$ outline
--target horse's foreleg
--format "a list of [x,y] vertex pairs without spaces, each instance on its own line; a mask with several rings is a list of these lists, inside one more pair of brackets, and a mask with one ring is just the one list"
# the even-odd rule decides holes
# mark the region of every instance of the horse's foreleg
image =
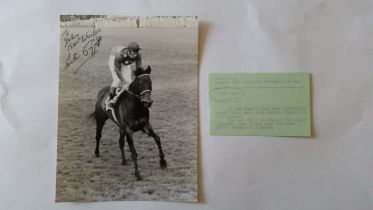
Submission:
[[127,163],[125,157],[124,150],[125,140],[124,142],[125,134],[125,130],[121,128],[120,131],[119,143],[119,147],[121,152],[122,160],[122,165],[127,165]]
[[143,180],[140,174],[138,169],[137,158],[137,153],[134,146],[133,139],[132,137],[133,133],[130,129],[127,129],[126,132],[126,138],[131,152],[131,156],[134,163],[135,171],[135,176],[137,177],[137,181]]
[[164,158],[164,152],[163,154],[160,138],[154,131],[150,123],[148,123],[144,128],[144,132],[146,133],[154,139],[158,147],[159,151],[160,163],[160,167],[163,169],[167,168],[167,163],[165,159]]

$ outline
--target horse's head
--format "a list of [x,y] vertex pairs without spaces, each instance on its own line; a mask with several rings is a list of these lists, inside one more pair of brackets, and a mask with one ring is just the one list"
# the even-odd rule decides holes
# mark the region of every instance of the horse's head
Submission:
[[151,97],[152,86],[152,82],[150,76],[151,71],[151,67],[149,65],[145,71],[143,68],[137,68],[135,72],[136,79],[133,81],[130,87],[130,91],[131,91],[138,96],[143,104],[145,108],[151,107],[153,101]]

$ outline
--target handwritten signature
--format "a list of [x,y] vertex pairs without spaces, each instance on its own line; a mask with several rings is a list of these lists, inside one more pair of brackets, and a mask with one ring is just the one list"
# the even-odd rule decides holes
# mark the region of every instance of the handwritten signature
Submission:
[[66,28],[62,34],[64,43],[64,47],[68,53],[65,61],[65,65],[64,69],[71,69],[74,63],[81,64],[73,70],[74,75],[87,61],[95,56],[99,49],[100,44],[102,40],[102,36],[100,36],[101,29],[96,29],[95,27],[92,29],[88,29],[84,34],[70,32],[69,28]]

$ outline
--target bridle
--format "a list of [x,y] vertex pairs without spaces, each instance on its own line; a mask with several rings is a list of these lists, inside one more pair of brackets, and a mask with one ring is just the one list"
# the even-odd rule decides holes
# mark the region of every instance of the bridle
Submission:
[[[142,102],[143,102],[143,99],[141,97],[144,93],[149,92],[151,93],[151,90],[147,89],[145,90],[143,90],[140,94],[136,94],[132,92],[129,90],[127,90],[127,92],[135,96]],[[143,76],[150,76],[150,74],[144,74],[137,76],[135,79],[135,80]]]

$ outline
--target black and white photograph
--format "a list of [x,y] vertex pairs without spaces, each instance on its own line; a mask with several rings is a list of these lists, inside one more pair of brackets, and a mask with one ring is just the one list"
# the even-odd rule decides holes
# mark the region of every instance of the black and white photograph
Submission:
[[60,15],[60,41],[58,119],[56,202],[117,201],[122,200],[190,202],[198,202],[198,27],[197,16],[153,16],[149,17],[133,16],[82,15]]

